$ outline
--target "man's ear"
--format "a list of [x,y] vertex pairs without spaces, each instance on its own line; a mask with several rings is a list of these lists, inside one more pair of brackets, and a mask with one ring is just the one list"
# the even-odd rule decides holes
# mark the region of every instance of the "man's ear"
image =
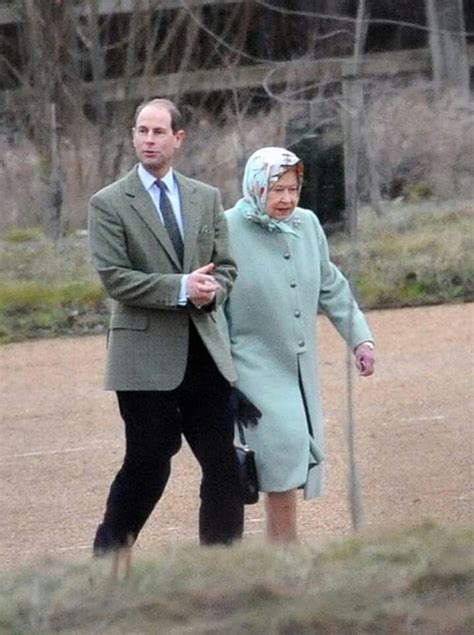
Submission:
[[179,143],[179,146],[185,140],[186,136],[186,132],[183,130],[178,130],[175,135],[176,139]]

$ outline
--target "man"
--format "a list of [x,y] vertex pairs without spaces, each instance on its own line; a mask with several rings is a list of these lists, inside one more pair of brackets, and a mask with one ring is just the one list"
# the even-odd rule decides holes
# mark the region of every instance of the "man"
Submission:
[[228,544],[242,536],[243,510],[236,455],[233,443],[233,425],[229,404],[230,384],[236,377],[228,346],[216,324],[214,311],[227,297],[237,273],[235,263],[229,252],[227,228],[218,190],[205,184],[185,177],[172,169],[173,160],[185,137],[180,113],[171,101],[154,99],[137,107],[133,130],[133,143],[139,163],[123,178],[96,193],[90,201],[89,216],[90,243],[93,262],[106,289],[113,301],[108,340],[106,389],[116,391],[120,411],[125,427],[126,448],[123,464],[111,486],[103,519],[97,530],[94,543],[94,554],[103,555],[133,543],[163,493],[170,474],[171,457],[179,450],[184,435],[202,470],[199,532],[201,544]]

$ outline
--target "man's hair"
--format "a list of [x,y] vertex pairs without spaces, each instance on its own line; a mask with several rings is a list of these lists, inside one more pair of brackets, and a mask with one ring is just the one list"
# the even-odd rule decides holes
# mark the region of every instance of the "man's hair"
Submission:
[[173,133],[175,133],[183,128],[184,123],[182,114],[171,100],[160,98],[153,98],[140,103],[135,111],[133,124],[135,127],[139,113],[147,106],[153,105],[165,108],[170,113],[171,121],[171,126]]

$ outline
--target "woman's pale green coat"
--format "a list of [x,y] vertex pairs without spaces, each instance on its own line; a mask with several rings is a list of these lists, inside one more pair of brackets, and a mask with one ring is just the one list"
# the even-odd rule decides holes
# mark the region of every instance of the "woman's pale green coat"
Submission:
[[[344,339],[354,348],[361,342],[373,339],[365,319],[355,301],[347,280],[330,260],[326,238],[317,218],[311,211],[297,208],[289,221],[297,234],[273,232],[248,219],[236,208],[226,211],[233,254],[238,264],[239,275],[225,306],[225,312],[233,357],[238,376],[237,385],[263,413],[258,425],[246,431],[248,445],[255,450],[261,491],[275,492],[304,487],[306,499],[320,495],[322,487],[322,461],[324,449],[323,420],[320,399],[316,321],[317,309],[325,313]],[[305,414],[305,405],[298,378],[302,386],[309,418]],[[341,398],[343,398],[343,380],[341,376]]]

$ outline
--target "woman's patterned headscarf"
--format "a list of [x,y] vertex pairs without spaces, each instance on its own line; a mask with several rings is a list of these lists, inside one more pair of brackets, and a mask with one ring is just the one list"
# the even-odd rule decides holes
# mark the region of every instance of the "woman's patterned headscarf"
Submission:
[[275,147],[265,147],[254,152],[248,160],[245,168],[243,180],[243,197],[237,203],[235,207],[240,210],[248,219],[265,227],[270,231],[278,230],[283,232],[297,234],[288,222],[289,219],[279,220],[271,218],[266,211],[266,205],[269,188],[289,169],[295,168],[300,193],[301,190],[304,170],[302,161],[292,152],[283,148]]

